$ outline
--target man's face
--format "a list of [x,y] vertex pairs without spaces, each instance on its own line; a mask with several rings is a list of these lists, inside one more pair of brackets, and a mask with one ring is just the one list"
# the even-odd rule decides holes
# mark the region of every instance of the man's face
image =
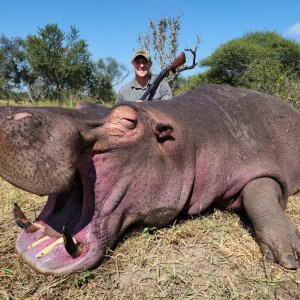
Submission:
[[151,61],[149,61],[145,58],[141,56],[138,56],[132,63],[134,69],[137,76],[142,77],[148,76],[150,72],[150,69],[152,65]]

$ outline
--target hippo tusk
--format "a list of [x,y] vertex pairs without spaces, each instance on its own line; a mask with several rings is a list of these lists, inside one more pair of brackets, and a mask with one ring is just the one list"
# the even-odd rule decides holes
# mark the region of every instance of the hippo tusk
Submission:
[[63,238],[61,238],[63,237],[59,238],[55,241],[36,254],[36,258],[40,258],[48,254],[53,250],[55,246],[63,243]]
[[33,233],[42,228],[44,229],[44,237],[43,237],[27,247],[27,250],[32,248],[47,240],[51,237],[56,237],[57,239],[35,255],[38,259],[50,253],[56,245],[64,243],[65,249],[74,259],[78,257],[82,254],[83,250],[83,244],[75,240],[68,231],[66,226],[63,225],[62,234],[56,231],[47,224],[43,225],[36,223],[32,223],[25,215],[21,209],[18,204],[14,203],[13,214],[14,219],[17,225],[27,233]]
[[66,251],[75,259],[81,255],[83,251],[83,244],[73,239],[66,226],[63,226],[62,232],[63,234],[63,238]]
[[48,236],[45,236],[40,239],[36,241],[27,247],[26,250],[32,249],[34,247],[47,240],[51,237]]
[[19,227],[22,229],[27,233],[31,233],[35,232],[40,229],[44,227],[43,226],[37,223],[32,223],[25,215],[21,209],[18,205],[19,204],[14,203],[13,214],[14,219],[18,227]]

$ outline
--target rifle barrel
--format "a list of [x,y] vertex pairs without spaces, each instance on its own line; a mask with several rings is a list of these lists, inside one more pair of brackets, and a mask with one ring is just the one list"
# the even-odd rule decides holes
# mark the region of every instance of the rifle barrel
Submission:
[[160,83],[166,76],[168,72],[166,70],[162,70],[151,85],[142,96],[140,99],[141,100],[145,100],[151,92],[157,88]]
[[[175,72],[176,68],[184,64],[186,61],[185,53],[183,52],[181,52],[176,58],[172,64],[165,69],[161,71],[154,81],[151,85],[142,96],[140,99],[141,100],[145,100],[152,91],[157,89],[157,88],[160,83],[167,75],[170,71]],[[153,99],[148,99],[151,100]]]

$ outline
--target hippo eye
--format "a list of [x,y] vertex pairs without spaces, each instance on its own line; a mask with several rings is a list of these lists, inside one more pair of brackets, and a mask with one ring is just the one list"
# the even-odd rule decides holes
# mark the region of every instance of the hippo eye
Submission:
[[130,130],[134,129],[135,127],[136,129],[137,121],[136,119],[122,118],[120,121],[124,127]]

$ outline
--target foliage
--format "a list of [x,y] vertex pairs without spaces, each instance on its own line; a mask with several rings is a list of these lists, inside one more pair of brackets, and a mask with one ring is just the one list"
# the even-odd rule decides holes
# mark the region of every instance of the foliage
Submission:
[[211,82],[226,83],[235,86],[239,84],[240,78],[244,73],[252,62],[256,60],[261,60],[276,61],[282,65],[282,70],[292,72],[299,76],[300,76],[300,45],[296,42],[284,38],[280,35],[274,32],[266,31],[261,32],[256,32],[248,33],[242,37],[232,40],[217,48],[213,54],[200,62],[201,66],[210,68],[207,74]]
[[93,74],[89,83],[89,94],[93,100],[93,102],[101,102],[101,103],[113,101],[116,97],[113,87],[116,83],[117,84],[122,81],[124,77],[124,72],[128,72],[126,68],[123,64],[118,63],[114,58],[110,57],[105,59],[99,59],[95,66],[93,70]]
[[284,38],[275,32],[269,31],[264,31],[260,32],[253,32],[245,34],[243,37],[232,40],[217,48],[214,53],[200,62],[200,65],[209,69],[204,73],[209,83],[225,83],[234,86],[242,86],[248,88],[253,89],[279,97],[289,101],[296,107],[300,108],[300,95],[299,91],[300,71],[300,44],[292,40]]
[[10,93],[11,88],[7,81],[1,73],[0,75],[0,99],[3,98],[8,98]]
[[297,108],[300,109],[300,103],[299,82],[297,85],[297,79],[294,73],[290,71],[284,70],[280,62],[268,59],[264,60],[260,60],[256,59],[250,63],[247,69],[244,73],[240,78],[239,85],[248,88],[260,91],[281,98],[290,102]]
[[181,83],[177,89],[176,88],[173,94],[175,95],[173,96],[177,96],[187,92],[197,87],[198,86],[203,85],[209,83],[209,81],[205,72],[203,73],[199,73],[195,75],[189,77],[183,81]]
[[2,35],[0,39],[0,82],[1,86],[0,90],[7,98],[10,92],[21,84],[21,75],[23,71],[25,58],[24,51],[22,47],[23,46],[22,39],[16,38],[10,39]]
[[6,97],[14,97],[16,100],[20,96],[25,96],[22,90],[26,86],[27,94],[31,102],[36,102],[44,93],[45,86],[40,76],[32,70],[31,66],[28,60],[28,54],[26,50],[26,40],[19,38],[12,38],[10,39],[3,35],[0,40],[0,53],[2,59],[0,61],[0,89]]
[[114,59],[110,57],[105,60],[100,58],[96,63],[92,61],[87,44],[84,40],[79,38],[78,30],[72,26],[69,33],[65,33],[55,24],[50,24],[38,30],[37,35],[29,35],[26,39],[16,38],[9,38],[3,35],[0,38],[0,98],[12,98],[17,100],[29,98],[30,102],[36,103],[41,99],[57,99],[60,106],[63,100],[67,100],[68,105],[72,105],[81,99],[90,100],[89,97],[96,101],[111,101],[115,99],[114,85],[121,83],[128,74],[128,70]]
[[28,36],[26,46],[28,53],[28,58],[33,70],[41,75],[49,90],[53,92],[59,102],[61,98],[63,90],[68,90],[79,91],[86,83],[90,76],[92,68],[92,62],[90,58],[90,54],[87,49],[87,45],[85,41],[79,38],[78,30],[74,27],[71,27],[70,33],[66,34],[55,24],[50,24],[39,30],[37,35],[32,35]]

